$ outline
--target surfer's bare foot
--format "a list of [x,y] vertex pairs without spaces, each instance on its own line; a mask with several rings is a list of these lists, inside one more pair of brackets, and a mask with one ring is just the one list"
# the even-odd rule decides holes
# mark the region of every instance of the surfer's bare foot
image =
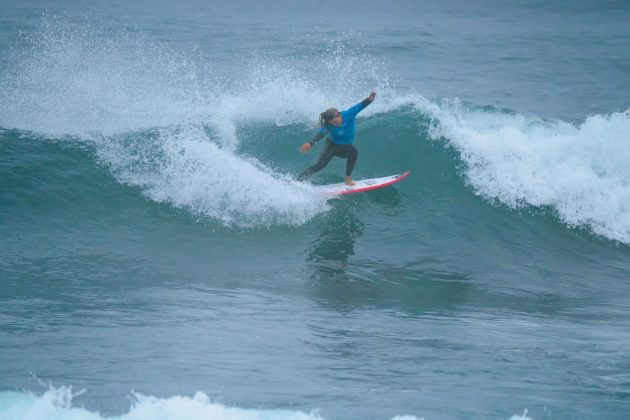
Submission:
[[344,183],[347,185],[352,186],[356,185],[349,176],[345,176],[344,179]]

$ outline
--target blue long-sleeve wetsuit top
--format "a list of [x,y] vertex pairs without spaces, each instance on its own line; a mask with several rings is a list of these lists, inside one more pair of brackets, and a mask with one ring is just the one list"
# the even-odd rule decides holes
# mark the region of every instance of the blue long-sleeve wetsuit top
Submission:
[[324,127],[322,127],[317,131],[324,136],[329,135],[333,143],[338,144],[352,144],[355,136],[355,121],[356,115],[366,107],[365,101],[362,101],[348,109],[340,112],[342,118],[342,122],[340,126],[336,126],[328,124]]

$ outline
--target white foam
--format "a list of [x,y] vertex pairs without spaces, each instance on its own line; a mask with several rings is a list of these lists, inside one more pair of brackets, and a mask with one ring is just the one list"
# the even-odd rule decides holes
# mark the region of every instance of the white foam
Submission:
[[570,226],[587,228],[604,237],[630,244],[630,164],[630,143],[627,136],[630,131],[630,111],[605,115],[594,115],[577,125],[558,120],[544,120],[537,117],[469,106],[454,100],[436,104],[420,98],[416,102],[416,106],[437,120],[431,131],[432,138],[445,138],[460,154],[466,166],[464,170],[467,180],[477,193],[489,199],[494,199],[513,207],[527,205],[553,208],[561,219]]
[[526,409],[525,409],[522,415],[514,415],[508,420],[532,420],[532,418],[528,417],[527,414],[528,410]]
[[165,202],[220,221],[227,226],[267,226],[277,223],[299,225],[328,208],[324,199],[310,185],[296,182],[285,176],[273,172],[256,161],[237,156],[230,151],[221,148],[208,138],[205,130],[198,125],[185,125],[172,128],[158,130],[153,141],[147,143],[145,135],[136,139],[132,133],[117,140],[108,137],[98,146],[99,157],[106,163],[121,182],[141,187],[146,195],[156,201]]
[[315,412],[307,413],[299,411],[273,409],[259,410],[225,406],[211,401],[207,395],[198,391],[193,397],[175,396],[163,399],[134,393],[134,400],[130,409],[127,413],[117,416],[107,417],[86,409],[72,406],[72,400],[74,396],[70,387],[50,388],[41,397],[30,394],[13,392],[0,392],[0,418],[10,420],[47,420],[51,419],[68,420],[175,420],[183,419],[198,420],[324,420]]
[[[134,420],[261,420],[325,420],[316,410],[308,412],[282,409],[250,409],[227,406],[213,401],[203,392],[196,392],[192,397],[176,395],[166,398],[160,398],[132,392],[132,403],[128,412],[114,416],[104,416],[95,411],[73,406],[73,400],[85,391],[73,393],[72,387],[62,386],[57,388],[52,386],[40,396],[30,393],[7,391],[0,391],[0,419],[7,420]],[[390,420],[425,420],[412,415],[396,415]],[[522,415],[513,415],[509,420],[532,420],[525,409]]]

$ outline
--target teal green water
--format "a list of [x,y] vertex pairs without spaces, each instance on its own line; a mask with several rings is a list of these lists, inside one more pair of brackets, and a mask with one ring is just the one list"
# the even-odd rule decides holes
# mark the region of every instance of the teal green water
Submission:
[[[38,1],[8,8],[3,25],[0,135],[0,418],[86,418],[317,418],[336,419],[413,417],[429,419],[510,418],[623,418],[630,408],[629,313],[630,173],[627,168],[630,121],[624,91],[614,88],[627,82],[628,35],[621,23],[629,10],[616,2],[603,8],[511,4],[489,10],[458,2],[417,6],[396,3],[389,9],[359,10],[344,24],[339,16],[323,21],[321,33],[300,29],[307,20],[298,6],[235,4],[216,10],[190,2],[175,11],[160,3],[150,10],[135,2],[121,9],[78,2],[56,5],[62,16],[44,14]],[[375,177],[411,170],[411,176],[391,187],[329,202],[292,178],[317,157],[298,154],[297,147],[314,133],[318,113],[329,106],[348,107],[375,88],[378,100],[357,119],[358,162],[354,178]],[[311,180],[315,184],[339,182],[346,162],[337,159]],[[560,75],[556,50],[567,45],[573,68]],[[499,33],[514,42],[476,44]],[[609,57],[606,77],[596,74],[602,55]],[[514,16],[531,16],[523,27],[508,27]],[[553,92],[532,89],[551,80],[558,88]],[[340,5],[340,14],[350,14],[352,3]],[[459,10],[452,19],[445,13],[455,4]],[[608,17],[608,27],[588,20]],[[470,37],[457,37],[465,22]],[[590,32],[575,22],[594,23]],[[543,27],[533,17],[555,23]]]

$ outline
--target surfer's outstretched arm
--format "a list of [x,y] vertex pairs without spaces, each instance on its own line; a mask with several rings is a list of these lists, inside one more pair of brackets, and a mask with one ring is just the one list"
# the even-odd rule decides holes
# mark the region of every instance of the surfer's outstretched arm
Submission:
[[375,100],[376,92],[372,91],[368,97],[363,100],[352,107],[345,111],[349,117],[355,117],[358,113],[364,109]]
[[375,91],[371,91],[370,95],[361,102],[364,108],[366,107],[374,101],[376,96],[376,92]]

